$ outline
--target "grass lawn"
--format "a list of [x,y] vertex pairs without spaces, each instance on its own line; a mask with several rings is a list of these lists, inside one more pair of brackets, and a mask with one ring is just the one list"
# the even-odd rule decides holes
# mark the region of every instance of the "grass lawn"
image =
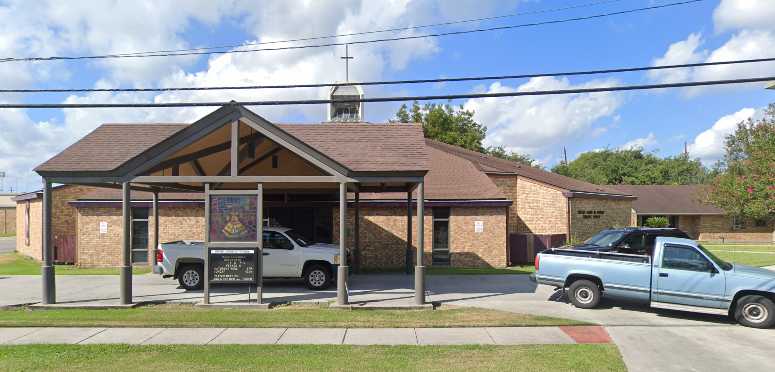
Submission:
[[[14,253],[9,254],[4,254],[0,255],[0,275],[40,275],[40,263],[30,258]],[[71,265],[56,265],[55,269],[56,275],[119,275],[119,268],[81,268]],[[150,267],[144,266],[133,268],[133,274],[145,274],[151,271]]]
[[714,243],[702,243],[702,245],[722,259],[731,262],[754,266],[770,266],[775,265],[775,244],[755,244],[733,243],[724,244]]
[[461,371],[482,370],[517,371],[627,371],[616,346],[608,344],[581,344],[577,345],[472,346],[353,346],[331,345],[249,345],[205,346],[167,345],[161,346],[97,345],[37,345],[0,347],[0,370],[46,370],[111,371],[139,370],[152,367],[161,371],[256,370],[284,371],[316,370],[335,371],[347,370],[366,371],[404,370],[431,371]]
[[0,238],[7,237],[15,237],[15,233],[6,233],[0,232]]
[[135,327],[320,327],[378,328],[391,327],[454,327],[579,325],[583,322],[537,315],[520,314],[487,309],[444,307],[434,310],[338,310],[309,305],[281,306],[268,310],[201,308],[190,305],[175,305],[167,304],[125,309],[67,309],[31,310],[24,308],[0,310],[0,327],[33,326]]

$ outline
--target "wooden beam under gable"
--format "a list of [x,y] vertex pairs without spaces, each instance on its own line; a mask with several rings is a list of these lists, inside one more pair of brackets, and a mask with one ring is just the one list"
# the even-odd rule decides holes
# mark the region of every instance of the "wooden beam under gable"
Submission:
[[[150,170],[148,173],[151,174],[164,169],[177,165],[188,162],[230,149],[231,141],[225,142],[202,149],[189,154],[183,155],[163,161],[158,165]],[[264,136],[259,133],[255,133],[244,138],[245,141],[253,141]]]

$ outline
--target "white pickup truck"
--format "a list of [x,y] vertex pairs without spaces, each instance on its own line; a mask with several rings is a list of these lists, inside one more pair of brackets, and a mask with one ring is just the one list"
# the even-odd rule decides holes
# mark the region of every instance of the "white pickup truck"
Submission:
[[[293,230],[288,228],[276,227],[263,227],[263,278],[303,278],[306,286],[311,289],[320,290],[328,288],[331,284],[340,261],[338,245],[319,243],[311,243]],[[172,277],[178,280],[181,286],[188,290],[199,289],[203,286],[204,272],[204,247],[202,241],[175,241],[177,242],[161,243],[156,255],[157,267],[155,271],[166,278]]]

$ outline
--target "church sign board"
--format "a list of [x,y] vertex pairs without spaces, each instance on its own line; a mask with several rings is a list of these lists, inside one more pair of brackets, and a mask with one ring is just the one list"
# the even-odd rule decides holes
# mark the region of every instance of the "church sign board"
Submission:
[[252,284],[256,282],[257,272],[257,258],[256,249],[211,249],[209,252],[209,271],[210,283]]

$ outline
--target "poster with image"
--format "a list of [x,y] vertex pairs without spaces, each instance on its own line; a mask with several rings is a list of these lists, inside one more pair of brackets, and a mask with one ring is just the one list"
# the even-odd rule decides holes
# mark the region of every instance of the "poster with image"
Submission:
[[209,233],[211,242],[253,242],[257,241],[257,199],[256,195],[210,195],[210,220]]

